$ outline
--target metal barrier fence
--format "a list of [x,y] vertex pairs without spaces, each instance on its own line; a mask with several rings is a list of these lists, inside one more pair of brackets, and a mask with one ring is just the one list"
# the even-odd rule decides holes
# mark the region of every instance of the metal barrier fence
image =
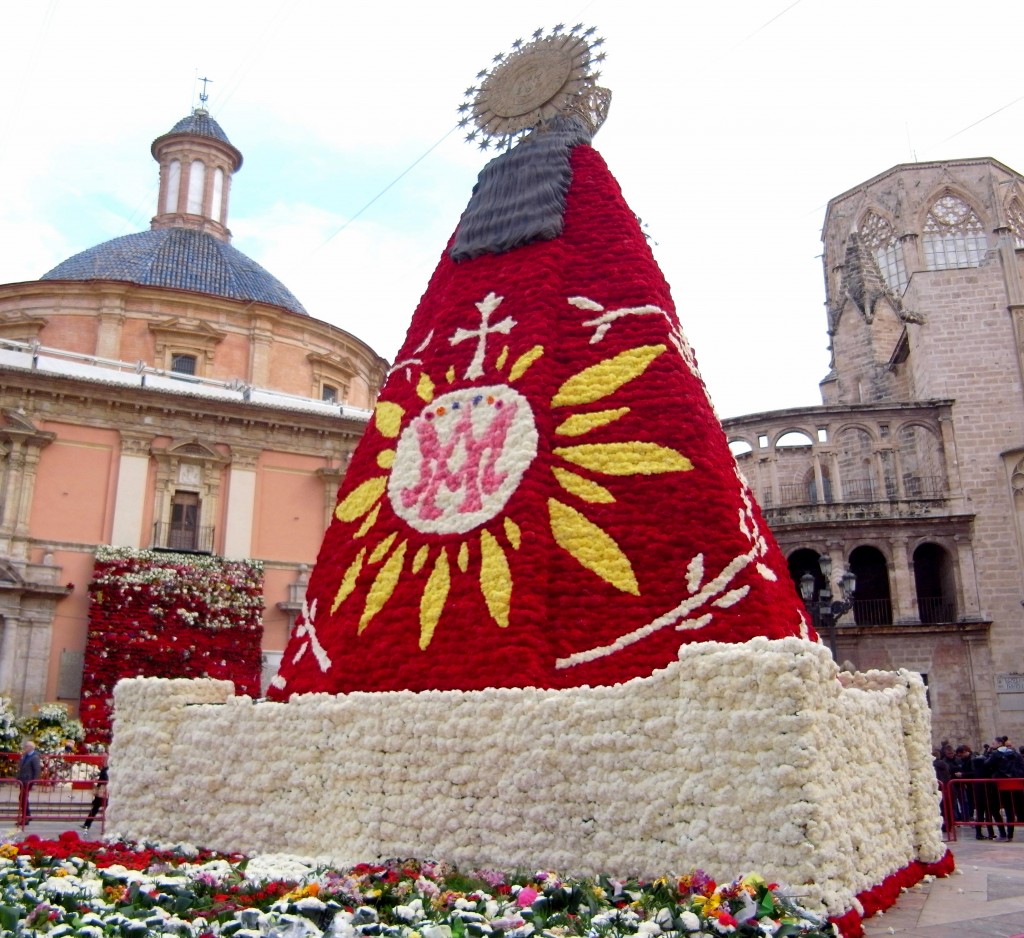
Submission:
[[33,821],[44,822],[71,822],[83,824],[87,821],[102,833],[105,820],[107,782],[96,781],[89,783],[67,779],[42,779],[26,782],[3,777],[0,781],[0,821],[14,822],[17,827],[24,828]]
[[954,843],[957,839],[957,826],[971,826],[984,838],[984,828],[989,829],[989,836],[994,837],[997,828],[1001,837],[1012,837],[1016,827],[1024,827],[1024,779],[982,778],[978,779],[953,779],[941,786],[942,792],[942,814],[947,838]]
[[[41,753],[41,778],[46,779],[72,780],[88,784],[97,779],[100,769],[107,763],[107,756],[103,754],[93,755],[80,755],[61,753]],[[12,778],[16,776],[17,769],[21,753],[0,753],[0,778]]]

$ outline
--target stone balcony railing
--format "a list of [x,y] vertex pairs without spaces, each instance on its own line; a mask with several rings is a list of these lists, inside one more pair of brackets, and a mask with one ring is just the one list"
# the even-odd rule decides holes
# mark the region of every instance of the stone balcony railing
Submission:
[[930,497],[900,498],[867,501],[854,499],[821,503],[813,503],[774,505],[771,492],[758,497],[766,519],[771,527],[776,528],[786,525],[826,524],[846,521],[923,518],[945,515],[949,510],[949,499],[944,494]]

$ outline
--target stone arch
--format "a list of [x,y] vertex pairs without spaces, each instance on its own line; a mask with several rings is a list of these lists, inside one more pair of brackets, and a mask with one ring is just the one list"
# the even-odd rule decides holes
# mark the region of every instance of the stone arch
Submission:
[[739,437],[735,437],[728,440],[728,446],[734,458],[738,458],[752,454],[754,448],[750,441],[745,438]]
[[857,577],[853,608],[854,620],[858,626],[866,626],[892,624],[892,606],[888,559],[881,549],[873,545],[860,545],[851,551],[849,557],[849,568]]
[[864,427],[856,424],[849,424],[838,430],[833,437],[844,501],[869,501],[878,498],[874,460],[874,434]]
[[933,541],[925,541],[918,545],[913,554],[913,567],[916,596],[920,621],[925,624],[956,622],[956,592],[955,565],[949,552],[941,545]]
[[820,551],[807,547],[801,547],[790,552],[787,558],[788,569],[798,595],[800,590],[800,579],[809,572],[815,579],[814,601],[826,584],[821,571],[819,559]]
[[904,494],[909,497],[931,496],[944,494],[946,490],[945,456],[940,434],[935,428],[919,422],[909,422],[900,426],[895,434]]
[[777,448],[798,447],[811,447],[814,443],[814,439],[807,431],[800,428],[791,427],[781,430],[776,436],[772,446]]

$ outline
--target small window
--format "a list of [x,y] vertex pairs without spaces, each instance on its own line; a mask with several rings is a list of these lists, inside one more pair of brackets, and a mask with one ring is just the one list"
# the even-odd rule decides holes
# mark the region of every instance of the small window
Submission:
[[196,356],[187,354],[174,354],[171,358],[171,371],[178,374],[190,375],[194,376],[196,373],[197,360]]
[[328,384],[322,384],[321,399],[325,402],[334,404],[338,402],[338,391],[336,387]]

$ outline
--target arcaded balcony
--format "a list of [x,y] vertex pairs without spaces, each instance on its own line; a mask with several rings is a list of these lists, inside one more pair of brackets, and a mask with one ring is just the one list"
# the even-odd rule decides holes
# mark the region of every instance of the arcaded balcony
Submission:
[[834,406],[762,413],[724,421],[724,428],[738,465],[747,478],[772,527],[893,518],[918,518],[948,514],[959,501],[959,484],[952,461],[946,455],[953,451],[948,401],[923,404]]

